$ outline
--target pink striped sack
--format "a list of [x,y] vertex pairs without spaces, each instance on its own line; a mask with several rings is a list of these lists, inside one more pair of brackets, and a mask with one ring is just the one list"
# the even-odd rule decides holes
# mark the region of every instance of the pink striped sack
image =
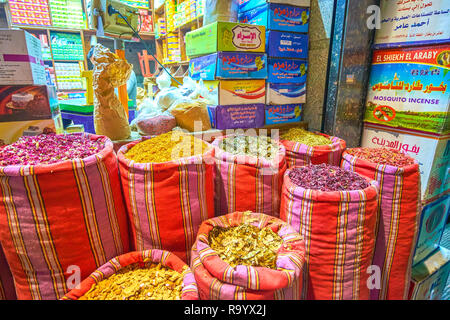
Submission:
[[278,156],[271,162],[263,158],[253,158],[249,156],[235,155],[225,151],[219,148],[220,142],[226,138],[232,137],[233,135],[217,138],[214,140],[216,164],[215,195],[215,215],[218,216],[232,212],[239,211],[250,211],[262,213],[277,217],[279,216],[280,195],[281,191],[283,173],[286,169],[285,150],[284,146],[279,144]]
[[2,249],[0,245],[0,300],[15,300],[17,299],[13,280],[8,263],[7,262]]
[[336,166],[340,165],[342,153],[346,148],[346,142],[339,138],[320,133],[316,133],[332,140],[332,145],[314,146],[309,146],[296,142],[285,140],[281,141],[286,149],[286,159],[288,167],[289,168],[296,166],[303,166],[311,164],[327,164]]
[[180,273],[184,273],[182,289],[181,300],[197,300],[199,299],[197,286],[194,275],[187,265],[179,258],[175,255],[167,251],[155,249],[138,252],[130,252],[114,258],[109,261],[95,271],[87,278],[81,282],[80,287],[72,290],[61,299],[64,300],[77,300],[88,292],[92,286],[116,273],[121,269],[132,264],[137,264],[143,268],[152,263],[160,263],[164,266]]
[[[0,241],[14,279],[18,299],[49,300],[62,298],[69,290],[68,279],[77,268],[82,278],[86,277],[97,268],[112,258],[129,250],[129,240],[127,220],[119,179],[117,158],[113,150],[113,143],[104,136],[105,148],[98,153],[82,159],[68,160],[53,164],[0,167]],[[98,136],[86,134],[90,138],[98,140]]]
[[210,147],[204,154],[162,163],[136,163],[126,158],[125,153],[140,141],[136,141],[122,147],[118,154],[122,185],[124,192],[131,228],[132,236],[131,241],[133,250],[140,251],[151,249],[162,249],[172,252],[186,262],[190,261],[190,251],[199,227],[202,222],[214,216],[214,148]]
[[[304,241],[291,227],[277,218],[263,214],[235,212],[230,214],[210,219],[204,222],[201,226],[195,243],[192,249],[192,255],[191,268],[194,273],[198,287],[201,300],[299,300],[301,277],[305,253]],[[283,246],[279,249],[276,263],[277,269],[239,265],[233,268],[218,256],[216,252],[209,246],[208,235],[214,226],[228,227],[237,226],[243,223],[249,223],[259,228],[269,227],[284,239]]]
[[353,156],[344,151],[341,167],[347,170],[353,171],[379,182],[379,198],[378,205],[380,218],[377,233],[376,247],[373,264],[377,266],[381,272],[380,286],[371,290],[371,300],[407,300],[412,270],[412,261],[418,233],[420,215],[421,211],[420,197],[420,174],[418,162],[402,168],[374,163]]
[[375,245],[375,232],[377,220],[377,184],[374,180],[367,189],[342,192],[338,191],[328,192],[317,190],[305,189],[294,184],[289,177],[290,169],[285,172],[280,217],[304,238],[306,251],[301,298],[309,300],[369,300],[369,289],[367,282],[369,275],[367,271],[372,262]]

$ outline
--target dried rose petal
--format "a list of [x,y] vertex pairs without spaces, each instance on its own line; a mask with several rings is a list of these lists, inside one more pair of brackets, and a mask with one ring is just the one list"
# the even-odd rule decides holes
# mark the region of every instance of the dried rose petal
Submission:
[[352,149],[347,149],[346,152],[351,155],[374,163],[381,164],[385,164],[397,167],[403,167],[414,164],[414,159],[400,152],[399,150],[386,148],[356,148]]
[[105,146],[101,139],[93,140],[86,136],[71,134],[64,135],[50,134],[42,134],[37,136],[22,137],[14,143],[3,147],[0,153],[0,166],[17,165],[27,165],[50,164],[78,158],[81,159],[100,152]]
[[342,169],[338,167],[325,164],[321,164],[319,165],[311,165],[303,167],[299,167],[295,168],[289,173],[289,177],[294,184],[303,188],[324,191],[340,191],[361,190],[366,188],[370,185],[365,178],[353,172]]

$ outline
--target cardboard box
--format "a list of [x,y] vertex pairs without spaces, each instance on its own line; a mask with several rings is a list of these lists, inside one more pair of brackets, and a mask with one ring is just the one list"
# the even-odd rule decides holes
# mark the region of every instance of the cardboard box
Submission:
[[309,26],[309,18],[310,12],[309,8],[301,8],[289,5],[269,3],[263,5],[244,12],[239,12],[238,19],[239,23],[245,23],[265,26],[266,30],[274,30],[290,32],[307,33]]
[[273,83],[293,83],[302,84],[306,83],[307,73],[307,62],[302,60],[285,59],[273,58],[268,58],[268,82]]
[[450,192],[450,135],[443,136],[428,133],[409,130],[402,130],[388,127],[365,123],[363,132],[362,143],[362,147],[388,147],[404,151],[419,162],[421,177],[421,188],[422,200],[427,203],[436,199],[441,195]]
[[303,59],[307,59],[308,55],[308,35],[295,33],[276,31],[268,31],[266,34],[266,52],[269,58],[288,58]]
[[265,124],[268,125],[280,124],[300,122],[301,120],[302,104],[291,104],[289,105],[275,105],[277,106],[267,105],[265,107]]
[[208,109],[212,128],[219,129],[219,130],[234,129],[260,128],[264,126],[264,104],[253,104],[249,105],[230,105],[226,106],[220,105],[212,106],[208,106]]
[[5,122],[0,122],[0,146],[6,144],[10,144],[16,141],[23,136],[33,136],[44,133],[56,133],[60,134],[64,132],[61,117],[60,115],[52,119],[38,120],[25,121]]
[[265,80],[222,80],[216,81],[204,81],[205,84],[210,91],[210,94],[213,99],[213,105],[233,105],[256,104],[265,104],[266,98],[266,89]]
[[412,268],[412,278],[409,295],[410,300],[440,300],[444,292],[450,271],[450,251],[442,247],[440,247],[433,255],[421,263]]
[[365,121],[398,128],[403,128],[442,134],[450,134],[450,88],[447,74],[450,67],[450,45],[440,45],[442,46],[422,47],[374,51],[366,105]]
[[265,30],[264,26],[257,26],[253,25],[228,22],[215,22],[203,27],[187,33],[185,37],[186,45],[186,55],[189,57],[199,56],[219,52],[255,52],[264,53],[266,40],[265,37]]
[[46,85],[46,78],[44,62],[42,56],[42,50],[40,40],[24,30],[18,30],[0,29],[0,85]]
[[191,59],[189,65],[189,76],[194,80],[239,79],[267,79],[267,59],[266,55],[261,53],[220,52],[209,55]]
[[266,104],[271,105],[301,104],[306,103],[306,83],[299,84],[295,83],[268,83],[267,85]]
[[289,5],[304,7],[310,7],[310,0],[289,0],[291,1],[285,0],[239,0],[239,11],[242,12],[250,10],[268,3],[289,4],[291,4]]
[[427,205],[422,209],[420,228],[414,255],[413,264],[414,266],[425,259],[437,249],[439,248],[439,244],[445,229],[448,216],[450,212],[450,195],[446,195]]

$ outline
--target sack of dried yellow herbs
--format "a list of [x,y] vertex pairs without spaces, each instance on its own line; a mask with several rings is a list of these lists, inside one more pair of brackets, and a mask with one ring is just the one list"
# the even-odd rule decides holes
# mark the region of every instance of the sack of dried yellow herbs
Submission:
[[198,287],[200,299],[205,300],[298,300],[301,289],[301,283],[300,279],[303,267],[305,254],[305,244],[300,235],[293,230],[291,226],[277,218],[258,213],[246,212],[237,212],[210,219],[202,223],[192,250],[191,270],[193,271]]
[[198,291],[194,276],[189,267],[175,255],[167,251],[159,250],[155,250],[138,251],[131,252],[112,259],[92,273],[89,277],[82,281],[78,288],[73,289],[63,297],[63,300],[198,300]]
[[336,166],[340,166],[341,157],[343,152],[346,148],[346,142],[339,138],[320,133],[314,133],[298,127],[294,127],[280,133],[280,140],[286,149],[286,161],[289,168],[296,166],[302,166],[312,164],[327,164]]

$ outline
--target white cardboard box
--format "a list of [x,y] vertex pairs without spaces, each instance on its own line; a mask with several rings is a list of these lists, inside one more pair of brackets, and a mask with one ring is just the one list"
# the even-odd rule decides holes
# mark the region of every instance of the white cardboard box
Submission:
[[45,68],[42,56],[42,50],[40,40],[36,38],[29,33],[23,30],[18,30],[0,29],[0,85],[45,85],[46,81]]

